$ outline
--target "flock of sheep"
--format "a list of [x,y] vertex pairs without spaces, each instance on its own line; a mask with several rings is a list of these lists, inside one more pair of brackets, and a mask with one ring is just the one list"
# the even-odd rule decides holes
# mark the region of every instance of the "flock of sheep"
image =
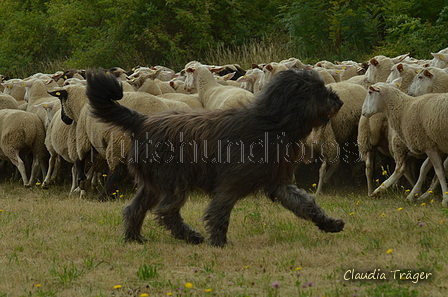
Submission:
[[[418,60],[406,55],[393,58],[377,55],[364,64],[352,61],[335,62],[321,61],[313,65],[306,65],[296,58],[264,64],[254,64],[250,70],[244,70],[237,64],[219,66],[205,65],[196,61],[187,63],[184,69],[178,73],[166,67],[137,67],[130,72],[118,67],[106,70],[117,77],[121,81],[125,95],[119,103],[148,115],[168,110],[237,108],[252,101],[260,91],[276,73],[288,69],[313,69],[319,72],[328,87],[334,90],[345,104],[325,127],[313,130],[303,144],[303,157],[300,161],[306,164],[314,161],[316,152],[321,162],[316,194],[322,193],[324,187],[341,163],[340,151],[342,146],[351,142],[356,143],[359,154],[365,163],[368,194],[374,196],[382,193],[404,176],[414,185],[407,200],[424,199],[440,185],[443,195],[442,206],[448,206],[448,189],[445,176],[448,166],[444,163],[448,148],[448,48],[432,54],[433,60]],[[102,200],[114,191],[114,183],[121,172],[120,167],[127,162],[126,157],[131,144],[130,138],[118,129],[97,121],[90,113],[85,92],[85,70],[69,70],[50,74],[38,73],[23,79],[2,79],[0,98],[0,158],[15,165],[25,186],[32,186],[41,175],[42,187],[48,188],[57,176],[63,160],[72,166],[72,184],[70,192],[79,192],[82,197],[102,174],[105,165],[108,170],[106,189],[99,195]],[[375,155],[379,153],[393,157],[396,170],[375,190],[374,184]],[[425,160],[421,166],[418,180],[414,181],[410,164],[413,157]],[[423,182],[432,167],[436,175],[429,189],[422,195]],[[86,162],[91,165],[84,168]]]

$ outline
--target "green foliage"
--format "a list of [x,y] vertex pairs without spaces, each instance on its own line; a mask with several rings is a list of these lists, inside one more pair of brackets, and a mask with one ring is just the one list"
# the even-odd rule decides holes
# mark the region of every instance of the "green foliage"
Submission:
[[359,60],[377,53],[393,56],[407,52],[417,58],[431,58],[429,54],[446,47],[448,18],[448,6],[445,0],[382,0],[371,3],[359,0],[345,1],[340,0],[324,1],[289,0],[285,1],[241,0],[196,0],[192,1],[170,0],[78,0],[3,0],[0,21],[2,29],[0,33],[0,73],[11,76],[26,75],[45,70],[54,71],[64,68],[109,67],[118,66],[129,68],[138,65],[152,65],[161,64],[177,69],[181,68],[190,60],[203,60],[204,54],[210,53],[210,49],[224,52],[228,49],[240,49],[269,40],[275,40],[279,49],[287,48],[291,55],[309,62],[324,59],[348,59]]
[[152,264],[148,265],[146,264],[142,264],[144,265],[140,265],[139,269],[137,271],[137,275],[140,280],[144,280],[153,279],[157,277],[158,275],[158,269],[160,265],[161,264]]

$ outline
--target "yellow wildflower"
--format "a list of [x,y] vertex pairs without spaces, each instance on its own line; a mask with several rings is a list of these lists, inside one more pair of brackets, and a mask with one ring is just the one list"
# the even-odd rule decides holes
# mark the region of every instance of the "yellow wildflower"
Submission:
[[107,174],[104,174],[101,176],[106,177],[107,177]]
[[38,182],[37,183],[36,181],[36,186],[38,186],[42,184]]
[[404,192],[409,193],[411,191],[408,189]]
[[297,271],[302,270],[302,267],[296,267],[295,270]]
[[313,182],[312,187],[316,187],[317,185],[318,184],[314,183]]
[[383,213],[379,216],[384,217],[387,215],[384,213]]
[[386,254],[388,254],[392,253],[393,249],[388,249],[386,252]]
[[142,293],[141,295],[140,293],[140,297],[146,297],[150,296],[146,293]]
[[122,287],[122,285],[116,285],[112,288],[117,289],[123,288]]
[[354,215],[354,212],[352,212],[348,215]]
[[396,210],[400,211],[404,208],[401,207]]
[[204,290],[207,294],[208,293],[212,291],[212,289],[210,288],[208,288]]
[[421,203],[421,206],[425,206],[427,204],[425,203]]
[[189,282],[188,281],[185,285],[186,288],[189,289],[193,288],[193,284]]
[[35,287],[39,288],[40,286],[41,288],[41,284],[36,284]]

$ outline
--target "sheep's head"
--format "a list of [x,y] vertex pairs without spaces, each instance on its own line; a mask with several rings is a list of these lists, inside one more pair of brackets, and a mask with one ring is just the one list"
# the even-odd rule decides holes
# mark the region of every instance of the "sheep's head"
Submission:
[[87,97],[85,93],[86,89],[84,85],[80,84],[74,84],[63,87],[55,87],[53,92],[47,92],[52,96],[58,98],[61,102],[61,116],[64,123],[69,124],[73,121],[77,121],[81,110],[87,101]]
[[58,91],[49,92],[49,94],[58,98],[61,102],[61,118],[64,123],[68,125],[72,124],[73,120],[73,119],[68,116],[67,115],[65,111],[64,105],[66,105],[66,103],[68,96],[68,92],[65,90],[56,90]]
[[377,113],[382,112],[386,112],[386,108],[385,99],[389,95],[389,91],[392,87],[396,89],[399,88],[401,84],[402,79],[401,77],[389,83],[380,82],[370,86],[363,105],[362,108],[362,115],[368,118]]
[[186,68],[185,71],[186,76],[185,77],[184,90],[188,91],[186,92],[191,92],[195,87],[195,74],[196,68],[190,67],[188,68]]
[[430,69],[423,69],[425,70],[419,72],[414,78],[409,86],[407,91],[408,95],[416,97],[422,95],[433,92],[434,79],[434,75]]

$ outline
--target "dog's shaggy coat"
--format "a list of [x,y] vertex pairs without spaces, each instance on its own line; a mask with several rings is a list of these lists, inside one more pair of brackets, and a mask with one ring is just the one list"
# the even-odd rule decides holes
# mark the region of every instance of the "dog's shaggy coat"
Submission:
[[214,111],[174,111],[148,116],[118,104],[115,100],[120,100],[123,95],[122,87],[115,77],[101,72],[89,72],[87,76],[87,93],[93,115],[104,121],[120,127],[129,133],[133,140],[133,147],[129,154],[129,169],[136,179],[138,190],[131,203],[123,209],[126,240],[142,241],[141,229],[147,211],[151,210],[156,214],[158,222],[169,230],[174,237],[195,244],[203,243],[204,237],[186,224],[180,214],[180,210],[193,190],[201,189],[213,196],[204,216],[210,244],[223,247],[227,242],[226,236],[231,212],[236,202],[252,193],[263,192],[274,201],[278,201],[297,216],[312,221],[322,230],[328,232],[340,232],[344,226],[343,220],[328,217],[315,201],[314,197],[299,189],[293,183],[294,170],[302,152],[300,143],[311,131],[313,127],[325,125],[343,104],[335,93],[326,88],[318,73],[310,70],[299,71],[289,70],[280,73],[267,85],[254,102],[243,108]]

